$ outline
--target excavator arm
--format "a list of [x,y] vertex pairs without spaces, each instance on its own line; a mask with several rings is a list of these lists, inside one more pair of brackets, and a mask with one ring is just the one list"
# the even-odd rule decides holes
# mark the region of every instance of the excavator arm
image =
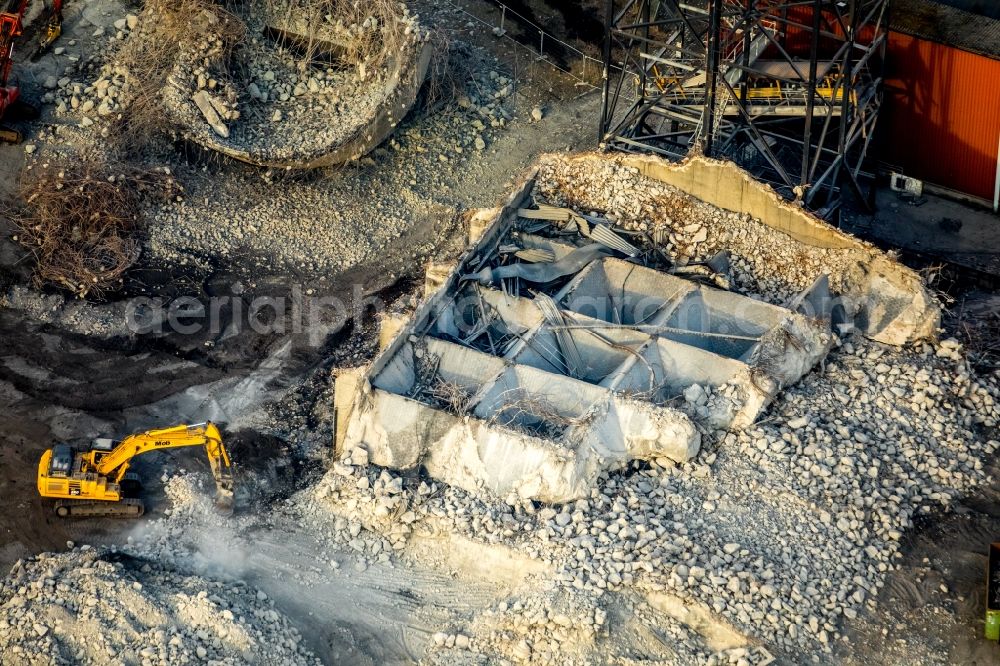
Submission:
[[46,23],[45,28],[40,40],[39,47],[40,52],[45,50],[61,35],[63,18],[62,13],[62,0],[52,0],[52,6]]
[[0,13],[0,88],[4,88],[9,81],[11,69],[13,64],[12,59],[14,43],[15,39],[21,35],[23,30],[22,21],[23,15],[28,6],[29,0],[10,0],[4,3],[3,9]]
[[222,442],[221,433],[212,422],[202,424],[184,425],[129,435],[110,451],[95,449],[83,454],[83,461],[87,468],[117,483],[121,482],[135,457],[151,451],[196,446],[204,446],[217,488],[216,502],[224,509],[231,509],[233,500],[233,481],[230,458]]
[[[31,0],[0,0],[0,4],[3,8],[0,12],[0,88],[7,86],[13,63],[12,59],[15,39],[23,33],[23,18]],[[52,0],[51,6],[39,44],[39,51],[43,51],[57,39],[61,34],[63,16],[62,11],[63,0]]]
[[[20,86],[10,82],[13,63],[14,42],[23,33],[23,16],[31,0],[0,0],[0,120],[18,118],[36,118],[39,110],[22,100]],[[61,34],[62,20],[62,0],[52,0],[50,12],[41,36],[40,47],[32,58],[36,57],[50,45]],[[19,143],[22,137],[21,133],[16,129],[0,124],[0,142]]]

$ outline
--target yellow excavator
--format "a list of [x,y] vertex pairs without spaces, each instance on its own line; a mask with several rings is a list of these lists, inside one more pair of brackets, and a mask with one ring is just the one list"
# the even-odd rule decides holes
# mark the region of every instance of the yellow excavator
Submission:
[[210,422],[201,424],[185,425],[133,434],[118,442],[110,439],[96,439],[88,451],[73,450],[68,444],[57,444],[42,455],[38,465],[37,486],[41,497],[56,499],[54,510],[59,517],[107,516],[122,517],[140,517],[144,511],[143,500],[133,496],[139,489],[138,476],[127,471],[136,456],[152,451],[181,447],[204,446],[216,484],[216,504],[220,511],[232,513],[234,485],[230,459],[222,441],[218,427]]

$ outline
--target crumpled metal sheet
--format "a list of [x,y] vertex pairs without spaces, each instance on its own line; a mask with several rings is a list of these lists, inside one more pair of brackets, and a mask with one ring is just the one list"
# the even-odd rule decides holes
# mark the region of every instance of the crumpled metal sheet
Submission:
[[570,376],[580,378],[588,367],[584,361],[569,330],[565,328],[565,319],[554,300],[548,295],[540,292],[535,295],[534,300],[549,326],[553,327],[558,347]]
[[640,255],[640,250],[623,238],[612,229],[608,220],[601,218],[581,214],[569,208],[556,207],[540,203],[536,209],[530,209],[524,208],[518,209],[518,216],[530,220],[540,220],[561,223],[564,229],[570,230],[574,225],[580,234],[630,257],[634,257]]
[[485,285],[498,283],[501,279],[514,278],[519,278],[531,283],[546,283],[568,275],[572,275],[580,271],[596,259],[612,255],[612,251],[603,245],[594,243],[574,250],[559,260],[551,263],[520,263],[492,268],[486,267],[476,273],[467,274],[462,276],[462,280],[475,280]]
[[524,262],[533,263],[551,263],[555,261],[555,253],[549,250],[534,248],[519,250],[513,254]]
[[593,240],[618,251],[629,257],[635,257],[640,254],[640,250],[610,229],[607,225],[601,224],[593,224],[588,235]]

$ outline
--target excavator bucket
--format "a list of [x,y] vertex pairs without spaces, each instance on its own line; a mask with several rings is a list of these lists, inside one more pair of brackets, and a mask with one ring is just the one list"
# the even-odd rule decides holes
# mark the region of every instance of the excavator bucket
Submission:
[[232,489],[225,489],[219,488],[216,495],[215,502],[216,509],[221,515],[230,516],[234,513],[234,494]]
[[32,58],[34,60],[47,50],[51,45],[62,33],[62,0],[53,0],[51,9],[45,27],[40,33],[38,48]]
[[229,516],[233,514],[234,510],[234,478],[230,467],[217,466],[213,470],[213,474],[216,484],[215,508],[222,515]]
[[222,443],[220,433],[214,424],[209,423],[196,427],[204,427],[206,440],[205,446],[208,459],[216,485],[216,493],[215,504],[218,512],[225,515],[232,515],[234,508],[234,489],[235,485],[233,473],[228,453]]
[[61,34],[61,21],[53,17],[46,25],[44,30],[41,35],[39,43],[39,52],[45,52],[52,44]]

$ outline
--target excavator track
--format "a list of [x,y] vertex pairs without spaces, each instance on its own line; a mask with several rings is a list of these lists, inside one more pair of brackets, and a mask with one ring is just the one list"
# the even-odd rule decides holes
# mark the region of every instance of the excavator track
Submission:
[[142,489],[142,484],[137,474],[128,471],[120,483],[120,488],[123,498],[127,499],[139,497]]
[[138,499],[124,499],[116,502],[72,500],[57,500],[54,506],[54,513],[61,518],[80,517],[107,517],[138,518],[144,514],[144,503]]
[[[3,118],[4,122],[29,121],[39,118],[40,113],[38,108],[22,99],[18,98],[4,111]],[[19,144],[23,139],[23,134],[17,129],[8,125],[0,124],[0,143]]]

